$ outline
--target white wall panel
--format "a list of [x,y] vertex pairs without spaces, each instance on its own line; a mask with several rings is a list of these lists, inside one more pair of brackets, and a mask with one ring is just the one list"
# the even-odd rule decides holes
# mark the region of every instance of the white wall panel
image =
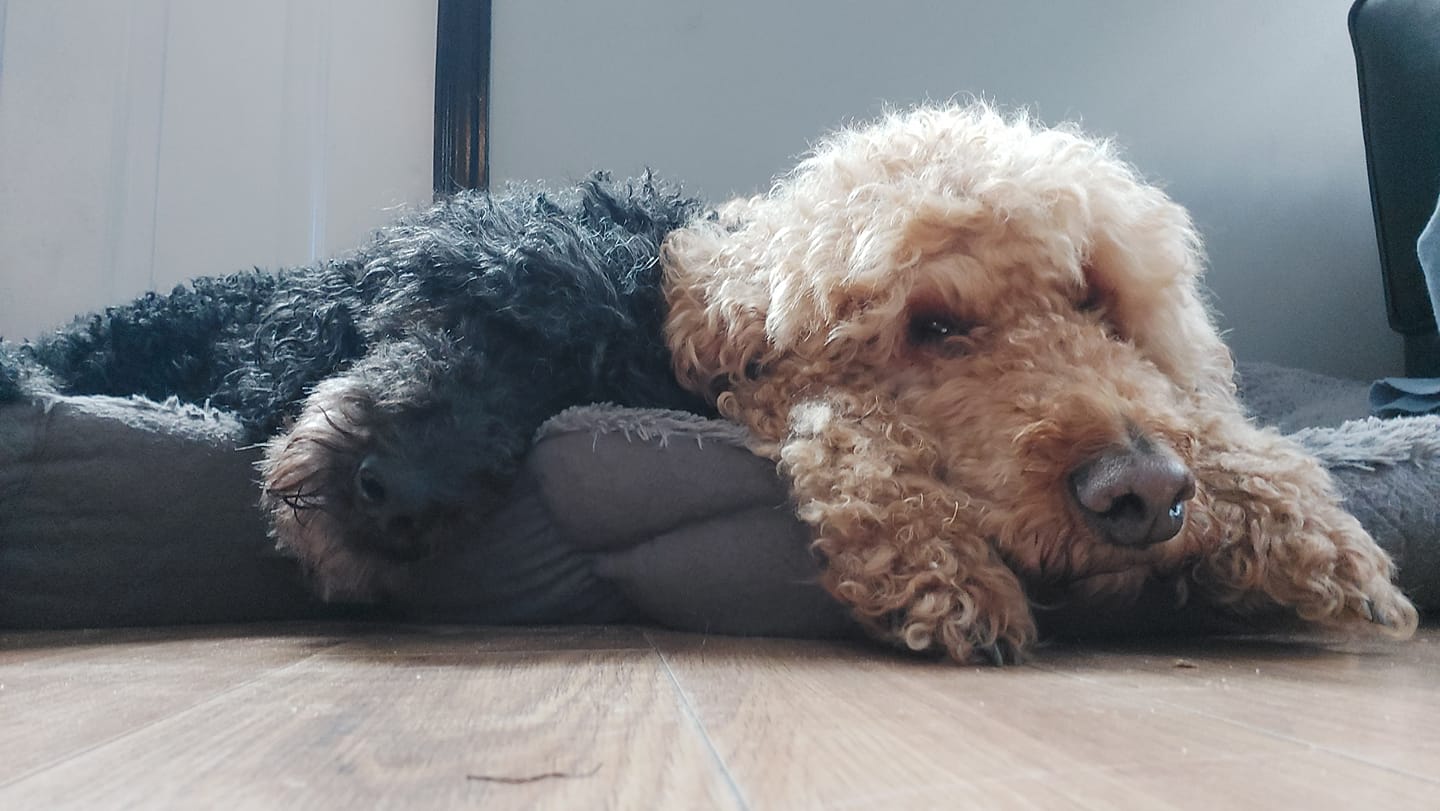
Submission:
[[192,276],[300,263],[353,249],[400,208],[428,203],[431,183],[435,0],[0,0],[0,336],[29,338],[75,314],[127,299],[148,289],[166,289]]

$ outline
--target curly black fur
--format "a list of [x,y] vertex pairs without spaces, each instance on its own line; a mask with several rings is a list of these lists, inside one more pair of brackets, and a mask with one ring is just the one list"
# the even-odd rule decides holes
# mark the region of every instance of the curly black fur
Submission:
[[150,293],[133,302],[84,317],[31,345],[0,345],[0,402],[23,397],[25,380],[63,394],[137,395],[212,404],[237,415],[255,441],[273,435],[313,385],[387,344],[423,334],[448,336],[460,351],[485,359],[493,386],[522,385],[531,397],[524,410],[539,415],[576,403],[599,401],[705,409],[673,382],[660,334],[664,313],[656,256],[663,236],[699,213],[699,203],[670,192],[649,177],[617,185],[598,175],[568,193],[514,191],[506,194],[463,193],[379,232],[371,244],[349,258],[273,273],[258,270],[195,280],[165,295]]
[[[665,312],[657,257],[663,236],[700,214],[700,206],[646,177],[620,185],[598,175],[566,192],[463,193],[381,231],[369,245],[348,258],[273,273],[258,270],[194,281],[165,295],[153,294],[78,320],[33,344],[0,345],[0,403],[40,393],[130,395],[208,403],[238,416],[252,442],[273,437],[290,423],[322,381],[344,381],[346,403],[365,403],[347,424],[363,448],[322,448],[330,465],[278,497],[292,508],[321,506],[338,517],[341,531],[372,547],[408,553],[417,521],[476,499],[460,485],[485,480],[492,491],[503,488],[535,430],[546,418],[571,405],[602,401],[707,412],[708,407],[673,381],[661,333]],[[364,514],[352,492],[356,466],[380,450],[389,454],[389,496],[408,488],[420,514]]]

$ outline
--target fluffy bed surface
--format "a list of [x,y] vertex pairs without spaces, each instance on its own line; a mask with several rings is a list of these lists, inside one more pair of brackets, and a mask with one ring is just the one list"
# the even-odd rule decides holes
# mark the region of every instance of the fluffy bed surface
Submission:
[[[772,464],[747,452],[744,433],[734,425],[677,413],[590,407],[569,410],[546,423],[506,506],[495,516],[483,541],[411,566],[385,610],[323,604],[309,595],[297,564],[275,552],[258,509],[254,469],[258,450],[242,446],[240,425],[223,413],[181,404],[101,397],[56,397],[44,403],[0,407],[0,627],[68,627],[266,620],[360,615],[493,624],[651,622],[685,630],[756,635],[833,636],[853,633],[850,621],[815,583],[819,569]],[[1366,385],[1270,366],[1243,368],[1243,395],[1258,419],[1291,434],[1330,466],[1350,508],[1401,565],[1401,581],[1419,607],[1440,607],[1440,416],[1379,421],[1366,418]],[[1076,617],[1061,610],[1045,613],[1054,628],[1149,629],[1208,622],[1209,618],[1165,613],[1159,603],[1116,618]]]

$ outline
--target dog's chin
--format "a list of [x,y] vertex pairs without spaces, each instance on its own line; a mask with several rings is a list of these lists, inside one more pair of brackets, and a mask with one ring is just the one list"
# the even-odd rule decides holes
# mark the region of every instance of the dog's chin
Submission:
[[1134,604],[1150,583],[1156,579],[1154,571],[1150,567],[1133,565],[1126,568],[1109,571],[1090,573],[1073,579],[1064,585],[1064,591],[1071,601],[1091,606],[1110,608],[1121,608]]
[[1064,540],[1063,566],[1042,568],[1040,572],[1027,572],[1024,565],[1016,569],[1025,583],[1032,601],[1038,606],[1082,606],[1104,610],[1123,610],[1136,604],[1144,596],[1152,593],[1174,579],[1176,552],[1185,546],[1185,531],[1166,541],[1147,547],[1124,547],[1104,542],[1083,522],[1076,522]]
[[360,520],[351,526],[347,539],[348,545],[384,565],[402,566],[420,561],[462,544],[476,535],[476,531],[463,512],[456,507],[434,510],[398,525],[379,527],[368,521]]

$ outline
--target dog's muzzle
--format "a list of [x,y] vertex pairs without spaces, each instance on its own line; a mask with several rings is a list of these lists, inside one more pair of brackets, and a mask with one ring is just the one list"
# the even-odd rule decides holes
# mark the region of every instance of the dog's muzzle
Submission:
[[1146,547],[1174,538],[1184,525],[1187,502],[1196,494],[1195,477],[1174,453],[1139,439],[1129,447],[1106,452],[1080,465],[1070,475],[1071,495],[1091,528],[1106,542],[1125,547]]

